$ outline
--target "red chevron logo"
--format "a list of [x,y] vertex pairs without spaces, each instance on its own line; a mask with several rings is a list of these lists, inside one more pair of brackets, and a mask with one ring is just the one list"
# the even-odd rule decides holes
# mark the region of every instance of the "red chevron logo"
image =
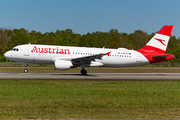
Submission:
[[166,40],[157,39],[159,38],[153,38],[163,44],[165,47],[166,45],[162,42]]

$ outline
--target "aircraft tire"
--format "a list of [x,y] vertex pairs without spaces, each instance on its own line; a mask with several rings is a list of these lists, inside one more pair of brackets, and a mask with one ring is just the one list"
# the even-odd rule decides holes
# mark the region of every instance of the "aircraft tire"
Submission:
[[27,73],[28,71],[28,69],[24,69],[24,72]]
[[81,74],[83,75],[87,75],[87,71],[85,70],[81,70]]

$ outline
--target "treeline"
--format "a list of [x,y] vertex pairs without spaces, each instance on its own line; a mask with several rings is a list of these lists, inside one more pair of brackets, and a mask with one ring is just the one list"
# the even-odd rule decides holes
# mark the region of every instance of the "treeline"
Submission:
[[[56,45],[69,46],[92,47],[103,48],[101,47],[110,48],[117,48],[121,47],[130,49],[134,49],[136,50],[142,48],[155,34],[156,33],[148,34],[143,31],[139,30],[135,30],[134,33],[126,34],[128,33],[119,33],[117,29],[112,29],[108,31],[110,32],[99,32],[99,31],[91,33],[88,33],[84,35],[79,34],[75,33],[70,29],[62,30],[56,30],[56,32],[47,32],[43,34],[40,32],[33,31],[29,32],[30,31],[23,29],[25,28],[10,30],[12,29],[1,28],[0,31],[0,61],[3,62],[7,60],[3,56],[6,51],[11,50],[14,46],[18,45],[31,43],[35,44]],[[179,62],[180,52],[180,38],[177,39],[175,36],[171,36],[170,39],[166,53],[172,54],[176,57],[174,60],[170,60],[174,62]]]

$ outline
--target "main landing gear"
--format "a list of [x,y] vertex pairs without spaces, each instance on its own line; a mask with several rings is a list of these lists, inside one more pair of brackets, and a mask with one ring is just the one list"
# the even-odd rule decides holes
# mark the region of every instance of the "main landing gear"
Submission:
[[79,66],[82,68],[81,73],[83,75],[87,75],[87,71],[85,70],[85,66],[83,65]]
[[27,73],[28,72],[28,68],[27,70],[29,63],[26,63],[26,69],[24,69],[24,72]]
[[87,71],[83,69],[81,71],[82,76],[83,75],[87,75]]

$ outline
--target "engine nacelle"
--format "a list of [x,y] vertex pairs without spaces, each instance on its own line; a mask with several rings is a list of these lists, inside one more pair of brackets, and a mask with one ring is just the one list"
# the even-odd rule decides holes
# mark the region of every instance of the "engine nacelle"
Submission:
[[57,70],[69,70],[73,65],[71,61],[61,60],[55,60],[54,63],[54,68]]

